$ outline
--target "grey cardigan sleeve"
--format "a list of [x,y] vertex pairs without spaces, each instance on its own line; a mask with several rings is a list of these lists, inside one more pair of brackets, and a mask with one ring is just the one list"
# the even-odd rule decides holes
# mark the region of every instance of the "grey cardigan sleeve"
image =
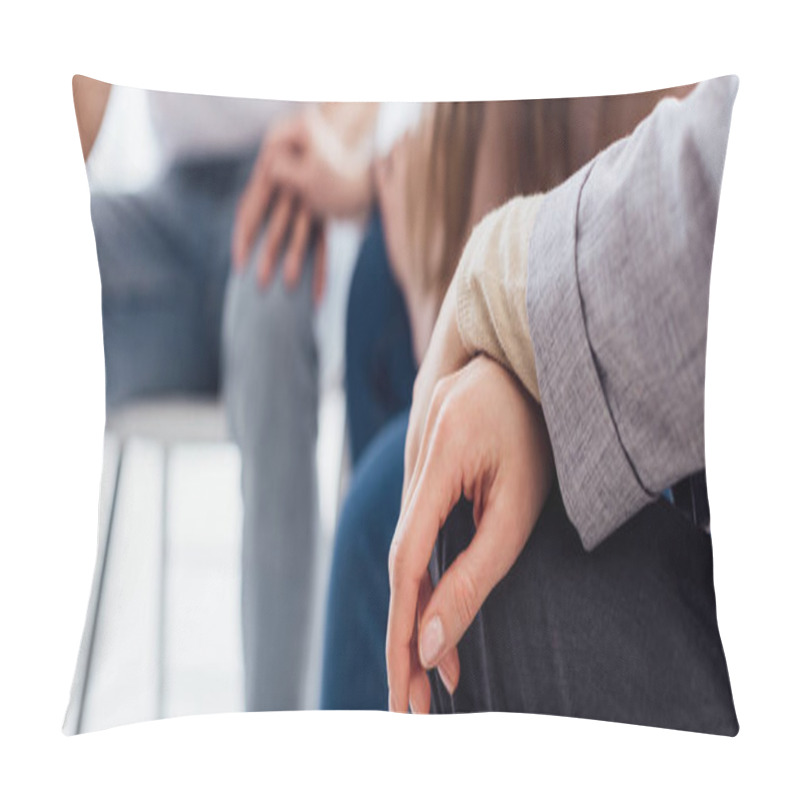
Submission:
[[528,254],[527,310],[543,410],[553,449],[564,506],[586,549],[591,549],[670,484],[704,466],[704,380],[710,270],[721,182],[732,108],[738,86],[736,76],[703,82],[683,100],[664,99],[630,137],[620,140],[546,196],[535,221]]

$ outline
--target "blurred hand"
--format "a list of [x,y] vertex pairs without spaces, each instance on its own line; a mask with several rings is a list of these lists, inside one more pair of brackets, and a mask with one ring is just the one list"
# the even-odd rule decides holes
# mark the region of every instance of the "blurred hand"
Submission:
[[[461,346],[452,311],[453,295],[449,292],[416,383],[407,439],[403,501],[389,559],[391,595],[386,647],[390,711],[428,713],[430,706],[430,688],[425,670],[436,667],[449,692],[455,691],[461,672],[455,647],[494,586],[504,577],[522,550],[538,518],[552,483],[553,461],[541,408],[514,377],[493,360],[481,355],[469,362]],[[476,533],[469,547],[455,560],[433,592],[427,567],[441,527],[462,494],[473,503]],[[450,337],[454,331],[458,346]]]
[[264,286],[269,282],[282,246],[287,242],[284,277],[288,286],[294,286],[299,279],[304,256],[313,231],[318,236],[314,272],[314,293],[317,300],[321,297],[324,286],[324,232],[320,218],[353,216],[367,209],[371,201],[372,190],[368,162],[352,149],[347,149],[316,107],[312,107],[279,123],[264,139],[257,162],[237,210],[232,246],[235,269],[243,269],[267,212],[271,208],[268,230],[258,262],[259,279]]
[[325,233],[321,216],[334,213],[343,201],[331,188],[327,176],[320,172],[321,156],[315,150],[309,127],[309,112],[302,113],[281,122],[265,136],[256,163],[237,207],[232,240],[232,258],[235,271],[244,269],[260,230],[269,212],[269,222],[257,263],[259,285],[266,286],[271,280],[281,251],[285,246],[284,281],[292,289],[299,281],[305,255],[313,239],[315,249],[313,286],[315,300],[320,301],[325,285]]
[[270,182],[291,192],[302,199],[305,204],[315,215],[340,218],[355,216],[367,210],[372,199],[372,190],[369,160],[355,148],[346,148],[333,128],[316,107],[312,107],[280,124],[267,142],[264,156]]

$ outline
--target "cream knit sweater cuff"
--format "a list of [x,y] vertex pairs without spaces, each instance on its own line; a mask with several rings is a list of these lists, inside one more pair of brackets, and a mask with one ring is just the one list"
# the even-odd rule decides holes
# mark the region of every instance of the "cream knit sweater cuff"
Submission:
[[471,355],[482,352],[490,356],[514,373],[533,397],[540,400],[536,371],[534,348],[528,324],[526,297],[528,266],[528,247],[536,215],[543,199],[542,195],[515,198],[486,216],[474,229],[465,247],[455,275],[458,329],[464,346]]

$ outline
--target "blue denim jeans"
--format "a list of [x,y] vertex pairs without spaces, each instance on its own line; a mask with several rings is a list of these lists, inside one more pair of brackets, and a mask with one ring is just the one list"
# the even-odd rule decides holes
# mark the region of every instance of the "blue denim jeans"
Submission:
[[107,402],[110,409],[137,398],[182,394],[224,395],[231,430],[242,456],[243,535],[242,540],[242,607],[246,708],[250,710],[298,709],[301,704],[310,614],[316,518],[316,477],[314,455],[317,434],[318,374],[309,261],[299,287],[289,292],[278,278],[265,291],[256,285],[253,258],[242,275],[231,275],[230,244],[235,207],[253,163],[253,153],[238,158],[177,164],[147,192],[121,195],[95,194],[91,203],[101,278]]
[[416,369],[409,324],[403,297],[391,274],[380,219],[376,214],[371,221],[353,275],[348,308],[346,338],[346,391],[353,475],[337,526],[326,614],[321,704],[325,709],[384,709],[388,706],[385,658],[385,633],[389,602],[388,553],[400,507],[403,477],[403,454],[408,415]]
[[341,511],[336,534],[329,587],[324,645],[321,705],[322,709],[384,710],[388,708],[388,689],[385,658],[385,642],[389,603],[388,553],[400,508],[403,479],[403,454],[408,418],[407,412],[403,412],[381,430],[366,449],[354,471],[347,497]]
[[346,353],[345,357],[346,395],[351,461],[356,466],[368,445],[387,423],[400,413],[410,408],[416,369],[410,326],[404,299],[391,271],[380,216],[377,212],[372,216],[363,241],[351,282],[346,323]]

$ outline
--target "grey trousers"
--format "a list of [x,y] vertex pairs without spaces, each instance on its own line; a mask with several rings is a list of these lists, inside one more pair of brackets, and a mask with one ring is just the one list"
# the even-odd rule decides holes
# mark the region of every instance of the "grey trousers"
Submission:
[[256,286],[254,268],[229,280],[224,317],[223,356],[224,395],[232,433],[241,453],[243,511],[242,592],[242,630],[244,650],[246,710],[295,710],[302,707],[302,689],[308,645],[317,516],[315,449],[317,433],[318,382],[317,350],[313,332],[310,264],[306,267],[300,287],[289,292],[279,277],[265,293]]
[[[511,711],[587,718],[735,736],[738,728],[725,658],[717,626],[710,536],[696,527],[664,499],[649,505],[590,553],[585,551],[564,510],[559,491],[555,486],[523,552],[506,577],[495,587],[458,647],[461,666],[460,683],[451,698],[436,672],[430,672],[433,710],[439,713],[477,711]],[[450,516],[438,540],[430,567],[435,582],[469,542],[474,532],[471,506],[463,501]]]
[[243,275],[232,275],[229,252],[234,209],[252,164],[252,153],[242,158],[179,164],[148,191],[130,195],[93,194],[92,213],[101,275],[107,402],[110,409],[137,398],[174,394],[223,394],[233,436],[241,451],[244,516],[242,546],[242,614],[247,710],[297,709],[301,705],[309,622],[316,522],[315,447],[317,431],[318,365],[313,329],[310,264],[306,264],[300,287],[289,293],[279,277],[265,291],[256,285],[253,262]]

